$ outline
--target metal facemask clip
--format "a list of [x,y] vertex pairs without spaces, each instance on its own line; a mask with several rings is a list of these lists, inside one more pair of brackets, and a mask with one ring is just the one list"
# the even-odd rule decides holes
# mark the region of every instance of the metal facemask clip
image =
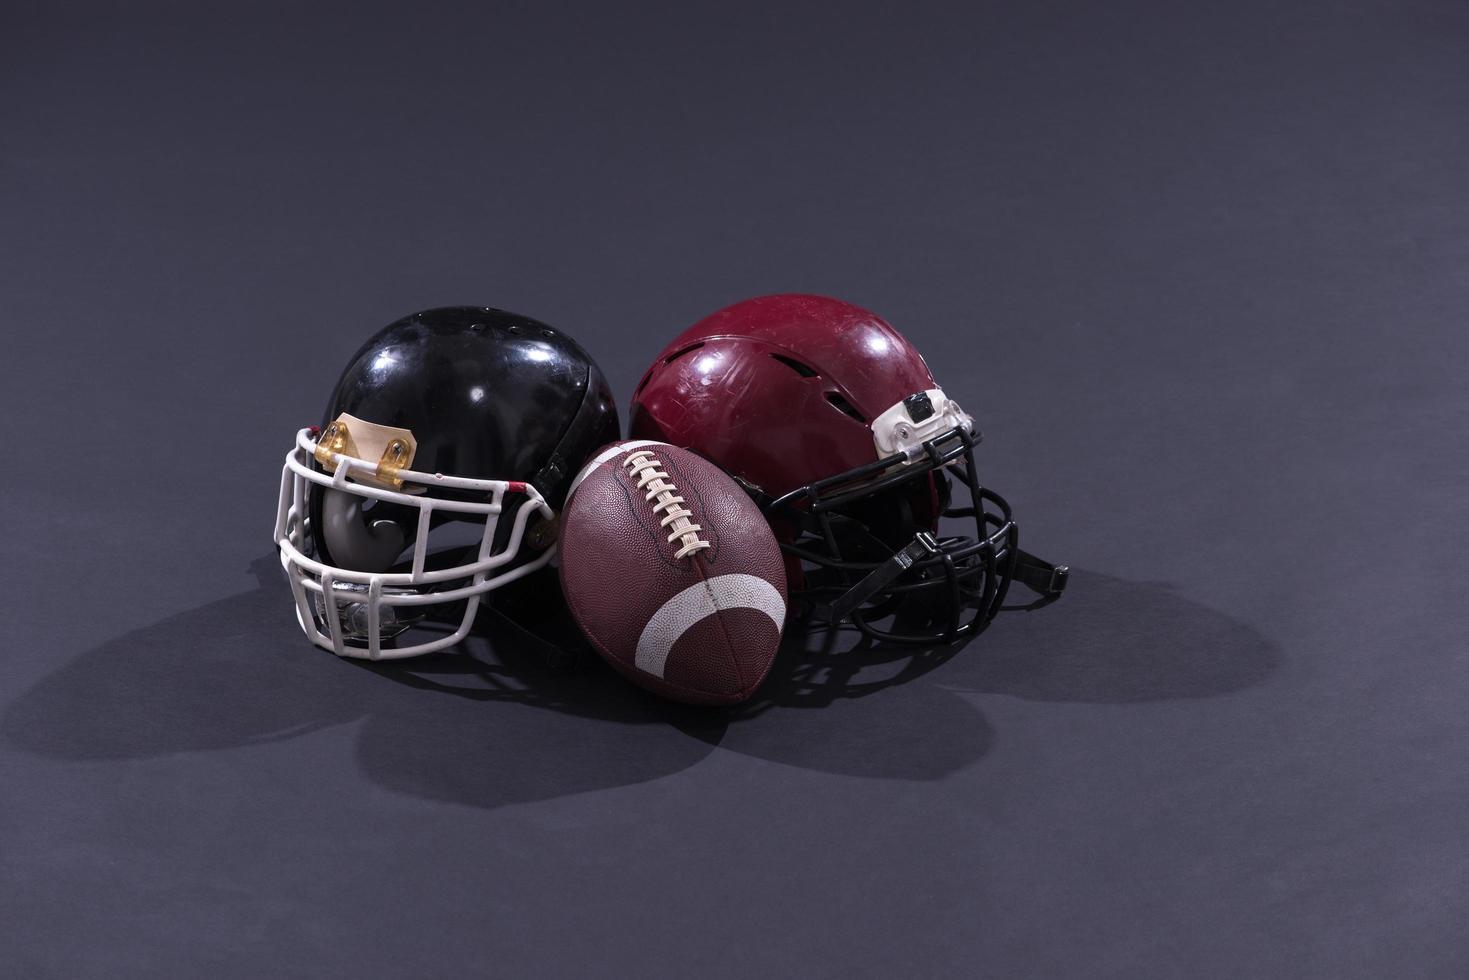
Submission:
[[[349,475],[354,481],[396,490],[403,488],[402,472],[411,468],[416,449],[416,440],[411,430],[375,424],[344,413],[328,425],[318,441],[314,455],[327,473],[335,473],[343,457],[363,462],[350,465]],[[361,465],[376,459],[376,465]]]
[[526,541],[532,547],[538,550],[544,550],[556,544],[559,536],[559,519],[554,518],[539,520],[532,524],[526,532]]
[[379,481],[390,484],[396,488],[402,486],[401,471],[406,468],[411,458],[408,442],[401,438],[394,438],[385,448],[376,468],[375,473]]
[[350,442],[347,428],[343,420],[339,419],[330,423],[318,439],[314,455],[317,461],[330,472],[335,471],[335,458],[339,455],[347,454]]

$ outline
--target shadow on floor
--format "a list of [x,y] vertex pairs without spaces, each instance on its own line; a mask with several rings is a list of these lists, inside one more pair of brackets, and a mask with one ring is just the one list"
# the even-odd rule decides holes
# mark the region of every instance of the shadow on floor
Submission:
[[544,799],[660,778],[696,764],[716,748],[801,768],[873,778],[936,780],[977,762],[996,736],[969,693],[992,693],[1039,701],[1120,703],[1217,696],[1258,684],[1278,665],[1280,652],[1255,630],[1159,586],[1075,571],[1066,599],[1041,611],[1005,613],[968,646],[917,651],[872,649],[853,634],[792,633],[765,688],[751,703],[724,711],[670,705],[630,686],[591,656],[574,672],[552,670],[538,639],[494,618],[465,652],[382,666],[339,660],[306,644],[290,615],[290,597],[272,557],[252,564],[259,586],[107,641],[54,672],[7,707],[0,728],[6,742],[29,752],[67,760],[109,760],[234,749],[356,723],[357,759],[368,778],[397,792],[481,807]]

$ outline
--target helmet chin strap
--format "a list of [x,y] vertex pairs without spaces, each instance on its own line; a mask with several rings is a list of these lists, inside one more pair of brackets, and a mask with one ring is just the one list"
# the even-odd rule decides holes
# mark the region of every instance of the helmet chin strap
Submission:
[[830,604],[817,607],[817,613],[832,622],[843,622],[865,603],[884,590],[899,576],[927,555],[940,553],[937,541],[929,531],[919,531],[908,545],[895,553]]
[[408,536],[400,524],[388,519],[368,520],[362,512],[364,498],[355,494],[328,489],[323,491],[322,512],[323,526],[319,531],[334,562],[344,568],[364,572],[382,572],[390,569],[407,544]]
[[1035,592],[1048,599],[1058,596],[1064,591],[1069,577],[1069,566],[1048,562],[1020,549],[1016,549],[1016,559],[1012,578]]
[[[815,612],[834,623],[846,620],[863,605],[882,592],[896,579],[921,559],[941,553],[939,543],[932,533],[923,529],[917,533],[912,542],[895,553],[830,604],[818,606]],[[1012,578],[1038,593],[1049,598],[1059,595],[1065,588],[1069,574],[1069,567],[1048,562],[1017,548]]]

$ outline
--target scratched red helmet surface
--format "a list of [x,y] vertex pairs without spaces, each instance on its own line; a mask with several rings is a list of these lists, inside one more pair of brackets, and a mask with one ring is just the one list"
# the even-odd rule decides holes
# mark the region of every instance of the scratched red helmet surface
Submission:
[[[888,322],[866,309],[837,299],[805,294],[779,294],[742,301],[705,317],[668,343],[642,377],[632,400],[629,435],[689,448],[727,471],[760,503],[787,554],[792,588],[803,588],[816,606],[834,619],[848,618],[876,640],[921,642],[952,641],[981,629],[996,613],[1013,578],[1047,594],[1060,593],[1067,572],[1018,550],[1018,532],[1007,502],[978,482],[973,453],[981,435],[973,420],[940,386],[916,348]],[[945,518],[966,523],[957,528],[940,526]],[[954,503],[956,488],[970,499]]]

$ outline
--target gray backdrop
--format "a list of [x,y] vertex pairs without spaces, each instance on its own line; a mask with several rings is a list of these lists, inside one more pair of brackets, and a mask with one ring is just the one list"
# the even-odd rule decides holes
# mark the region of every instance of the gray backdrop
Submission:
[[[5,662],[0,681],[0,951],[15,976],[918,975],[1021,977],[1458,977],[1469,976],[1465,612],[1469,274],[1469,9],[1457,1],[1181,3],[1142,3],[509,5],[154,4],[0,11],[0,299]],[[590,348],[625,401],[647,358],[701,314],[748,295],[790,289],[831,293],[879,310],[924,349],[942,384],[982,419],[984,478],[1013,501],[1029,546],[1076,568],[1071,594],[1048,610],[1007,614],[969,648],[861,665],[849,656],[782,676],[750,710],[725,715],[667,708],[596,667],[567,678],[546,671],[533,641],[501,631],[466,656],[384,671],[337,661],[299,636],[268,539],[280,463],[296,427],[316,419],[341,362],[369,332],[412,309],[453,303],[494,304],[557,323]]]

